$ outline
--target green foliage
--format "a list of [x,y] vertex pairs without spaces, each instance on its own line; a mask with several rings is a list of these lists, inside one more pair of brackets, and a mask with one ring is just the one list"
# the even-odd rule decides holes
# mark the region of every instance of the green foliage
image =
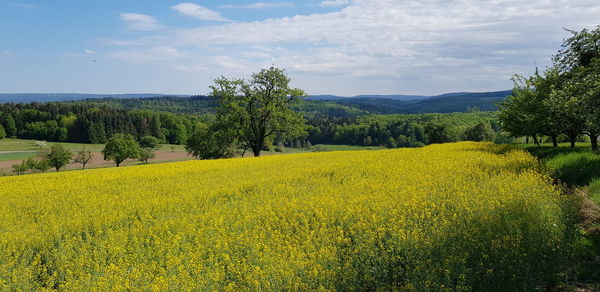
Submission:
[[8,113],[4,119],[4,127],[6,131],[7,137],[12,138],[13,138],[17,136],[17,130],[16,123],[12,115],[13,114]]
[[65,147],[59,144],[51,145],[50,151],[46,153],[43,158],[48,164],[50,166],[54,168],[57,172],[69,163],[72,157],[72,152]]
[[600,205],[600,178],[597,178],[593,179],[589,186],[588,190],[590,197],[596,204]]
[[6,137],[6,132],[3,126],[1,124],[0,127],[0,139],[2,139]]
[[169,113],[161,113],[144,110],[125,110],[101,105],[91,102],[84,102],[78,103],[64,102],[58,103],[4,104],[0,104],[0,125],[4,126],[9,137],[54,141],[63,141],[100,144],[106,143],[109,137],[118,133],[130,134],[135,137],[152,136],[157,138],[162,142],[166,142],[174,144],[182,144],[193,131],[195,126],[201,119],[197,117],[176,115]]
[[19,164],[13,164],[12,166],[14,173],[18,174],[16,175],[21,175],[25,174],[26,171],[27,173],[28,168],[26,167],[28,166],[23,163]]
[[148,160],[149,160],[156,157],[156,153],[154,152],[153,148],[149,148],[145,147],[140,150],[139,158],[138,156],[139,161],[144,162],[142,163],[148,164]]
[[466,141],[476,141],[474,142],[488,141],[492,140],[494,136],[494,133],[489,123],[485,122],[481,122],[476,125],[465,130],[463,134],[463,140]]
[[388,148],[396,148],[397,146],[395,139],[391,137],[388,137],[386,140],[385,146]]
[[515,87],[511,96],[499,104],[501,112],[499,116],[505,130],[516,136],[532,136],[537,144],[537,135],[545,135],[550,137],[555,147],[558,147],[558,136],[566,135],[574,148],[578,136],[584,133],[590,137],[592,150],[597,151],[600,131],[600,26],[593,30],[571,31],[572,36],[564,41],[561,49],[554,58],[554,64],[542,74],[536,71],[535,75],[527,78],[515,75]]
[[449,126],[448,124],[440,123],[430,123],[425,126],[425,133],[428,138],[428,143],[433,144],[455,142],[459,140],[457,131]]
[[160,142],[159,139],[153,136],[143,136],[145,137],[141,137],[139,140],[140,147],[145,148],[155,149],[160,146],[159,145]]
[[276,136],[285,139],[291,139],[304,135],[305,125],[304,117],[293,110],[292,106],[298,103],[305,94],[302,90],[289,87],[290,80],[282,69],[271,67],[253,75],[251,80],[247,81],[238,79],[229,80],[223,77],[215,80],[215,84],[211,86],[211,95],[219,98],[219,107],[217,111],[217,123],[235,130],[237,139],[243,148],[250,148],[255,156],[259,156],[269,138]]
[[138,143],[134,138],[134,137],[128,134],[115,134],[109,139],[107,144],[102,152],[105,160],[113,160],[116,164],[117,167],[119,167],[121,163],[127,159],[138,159],[141,150]]
[[236,138],[233,135],[231,130],[226,128],[222,129],[217,128],[216,125],[210,128],[206,127],[199,127],[188,139],[185,145],[186,152],[191,155],[199,159],[215,159],[234,156],[233,155],[232,141]]
[[93,156],[90,150],[86,150],[85,149],[78,151],[73,160],[73,162],[81,164],[83,169],[85,170],[85,166],[93,159]]

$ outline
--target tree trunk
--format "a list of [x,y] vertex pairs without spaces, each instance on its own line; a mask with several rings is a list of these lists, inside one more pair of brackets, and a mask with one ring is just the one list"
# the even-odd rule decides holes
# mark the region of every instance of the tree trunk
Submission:
[[570,146],[571,148],[575,148],[576,144],[577,135],[571,135],[570,138]]
[[526,136],[526,144],[529,144],[529,136]]
[[243,158],[244,157],[247,150],[247,147],[244,147],[243,152],[241,156]]
[[551,138],[553,146],[554,147],[558,147],[557,135],[556,137],[556,135],[552,135]]
[[591,140],[592,151],[598,151],[598,134],[588,134]]
[[534,141],[534,144],[538,146],[540,145],[540,143],[537,137],[538,136],[533,135],[535,136],[532,136]]
[[252,147],[250,147],[253,153],[254,157],[259,157],[262,149],[262,147],[261,143],[257,142],[254,143],[250,146]]

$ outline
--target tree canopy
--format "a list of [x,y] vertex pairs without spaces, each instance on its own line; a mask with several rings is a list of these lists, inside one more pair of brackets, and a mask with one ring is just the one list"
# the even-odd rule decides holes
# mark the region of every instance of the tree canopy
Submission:
[[255,156],[259,156],[268,139],[276,136],[280,138],[288,139],[300,136],[305,132],[305,121],[301,113],[293,111],[293,106],[300,102],[300,98],[306,95],[303,90],[289,87],[290,80],[283,70],[273,67],[254,74],[250,80],[220,78],[215,80],[214,85],[211,86],[212,95],[219,98],[219,106],[217,110],[216,122],[227,128],[233,129],[235,138],[242,148],[250,148]]
[[127,159],[137,159],[140,155],[141,150],[138,143],[134,138],[134,137],[128,134],[115,134],[109,139],[102,152],[105,160],[113,160],[116,164],[117,167],[119,167],[121,163]]
[[56,144],[51,147],[49,152],[44,155],[44,159],[48,164],[50,166],[54,168],[57,172],[69,163],[72,157],[72,152],[65,147],[59,144]]
[[598,138],[600,134],[600,26],[592,30],[568,31],[573,35],[563,41],[562,49],[553,57],[554,64],[542,73],[537,73],[530,77],[516,76],[513,94],[498,105],[501,111],[499,116],[504,129],[516,136],[533,136],[537,143],[536,135],[543,135],[551,137],[553,144],[557,147],[557,137],[562,134],[568,137],[573,148],[579,135],[585,134],[589,136],[593,150],[598,151]]

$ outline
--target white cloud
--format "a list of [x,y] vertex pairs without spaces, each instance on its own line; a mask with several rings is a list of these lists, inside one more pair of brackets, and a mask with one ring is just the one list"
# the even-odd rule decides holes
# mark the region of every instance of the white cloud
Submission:
[[294,3],[290,2],[255,2],[257,3],[245,4],[222,5],[219,6],[219,8],[224,9],[260,9],[283,8],[291,8],[295,6]]
[[324,6],[326,7],[329,6],[340,6],[349,5],[351,2],[351,0],[327,0],[323,1],[320,2],[319,6]]
[[272,64],[285,68],[305,83],[304,87],[313,93],[335,93],[340,94],[420,92],[424,94],[456,90],[485,90],[511,88],[511,74],[528,74],[536,63],[541,67],[549,63],[552,53],[559,49],[562,38],[568,36],[561,27],[578,30],[597,21],[600,5],[596,0],[580,0],[576,2],[564,0],[533,0],[526,2],[518,0],[428,0],[353,0],[336,12],[288,17],[251,22],[242,22],[175,30],[164,33],[157,39],[124,40],[136,44],[128,52],[148,53],[146,47],[156,47],[166,42],[175,49],[186,48],[189,54],[171,60],[173,67],[181,71],[198,71],[209,68],[234,75],[243,70],[252,72]]
[[42,6],[26,3],[18,3],[10,2],[6,4],[8,4],[13,6],[18,7],[22,9],[31,10],[40,9],[41,7]]
[[161,27],[155,19],[151,16],[142,14],[134,13],[121,13],[120,16],[121,20],[125,22],[128,26],[128,29],[133,30],[137,30],[148,31],[160,29]]
[[92,55],[96,54],[96,52],[92,50],[88,49],[86,49],[85,48],[84,53],[88,55]]
[[173,61],[187,57],[190,55],[186,52],[183,52],[175,48],[171,47],[158,46],[158,47],[145,48],[141,49],[134,49],[118,51],[109,54],[109,57],[130,61],[138,63],[163,62]]
[[214,11],[199,5],[191,3],[179,3],[171,8],[181,13],[201,20],[212,21],[217,21],[226,22],[230,21],[222,16],[219,12]]

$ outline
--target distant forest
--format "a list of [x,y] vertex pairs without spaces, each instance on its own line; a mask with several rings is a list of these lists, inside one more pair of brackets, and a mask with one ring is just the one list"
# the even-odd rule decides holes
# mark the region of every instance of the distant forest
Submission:
[[[204,96],[180,97],[130,98],[126,99],[107,98],[70,102],[16,104],[12,103],[0,104],[0,126],[4,128],[7,136],[16,138],[101,144],[106,142],[113,134],[119,133],[130,134],[138,138],[145,136],[154,136],[163,143],[176,144],[184,144],[189,136],[199,128],[211,123],[218,103],[216,99]],[[308,123],[305,136],[289,141],[274,141],[274,143],[301,148],[309,144],[383,145],[391,148],[398,147],[417,147],[432,143],[450,142],[464,140],[484,140],[505,139],[499,133],[499,127],[494,113],[486,112],[439,114],[380,114],[374,113],[358,103],[345,105],[332,101],[323,101],[305,100],[295,109],[303,113]]]
[[140,110],[128,110],[105,106],[97,106],[92,104],[58,103],[31,103],[29,104],[0,104],[0,125],[4,128],[7,137],[42,140],[101,144],[106,142],[111,136],[118,133],[131,134],[137,137],[152,136],[159,138],[162,143],[177,144],[183,144],[189,136],[202,121],[199,117],[188,115],[179,115],[171,113]]

